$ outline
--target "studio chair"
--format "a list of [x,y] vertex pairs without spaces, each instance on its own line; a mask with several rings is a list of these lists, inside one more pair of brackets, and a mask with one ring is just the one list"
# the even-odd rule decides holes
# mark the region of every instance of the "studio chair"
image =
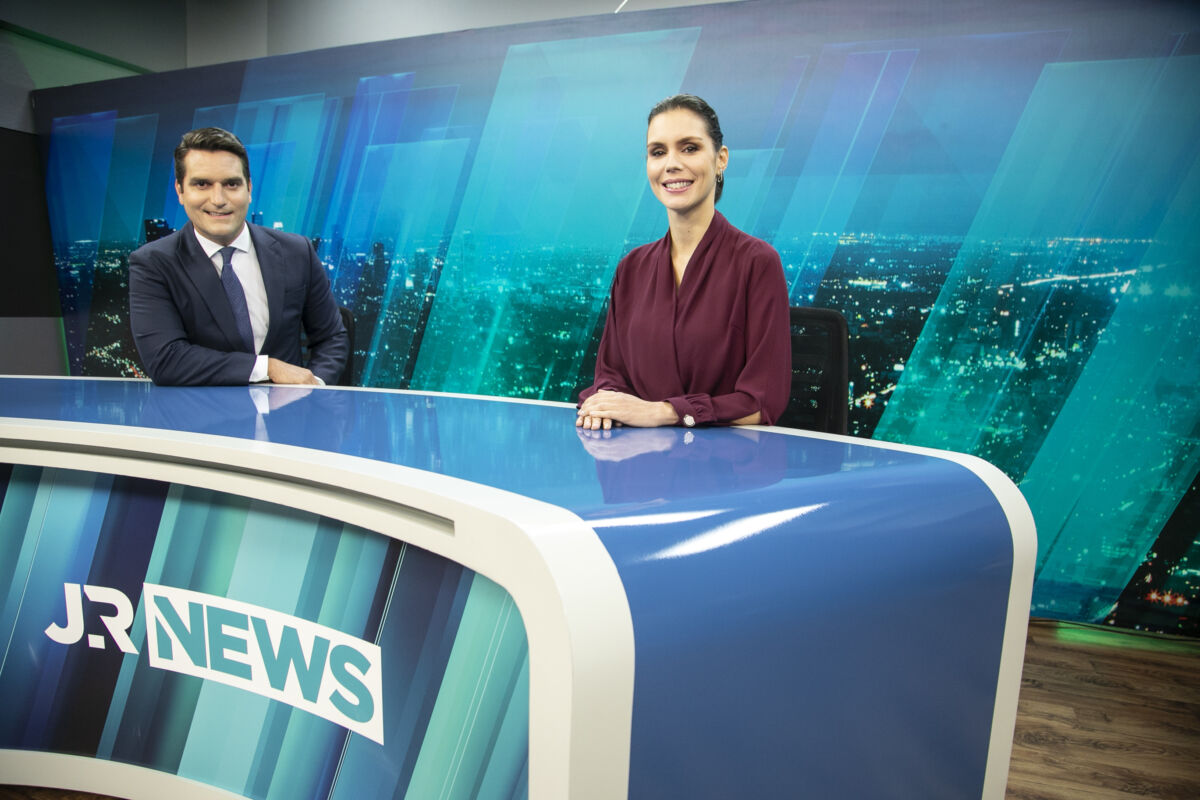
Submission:
[[797,306],[790,309],[792,360],[791,392],[788,407],[776,424],[785,427],[840,434],[848,433],[848,327],[844,316],[836,310]]

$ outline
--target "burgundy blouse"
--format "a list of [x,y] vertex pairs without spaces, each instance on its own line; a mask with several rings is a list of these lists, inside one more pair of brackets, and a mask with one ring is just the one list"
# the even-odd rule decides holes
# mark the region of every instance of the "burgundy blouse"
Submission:
[[581,400],[604,388],[625,392],[645,400],[670,402],[681,418],[690,414],[697,424],[725,423],[761,410],[763,424],[773,424],[784,411],[789,399],[791,368],[788,292],[779,256],[769,244],[735,229],[718,211],[692,257],[676,291],[670,255],[670,236],[632,250],[618,265],[611,292],[606,325],[599,348],[593,385],[579,394]]

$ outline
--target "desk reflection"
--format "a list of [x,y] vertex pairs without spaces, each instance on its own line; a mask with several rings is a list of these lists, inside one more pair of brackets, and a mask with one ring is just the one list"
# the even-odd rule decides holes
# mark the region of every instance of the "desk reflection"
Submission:
[[605,431],[576,430],[582,445],[594,460],[605,503],[621,503],[722,494],[773,485],[783,479],[787,471],[787,437],[755,430],[733,428],[692,430],[673,428],[621,428]]
[[147,395],[140,420],[145,426],[336,450],[345,438],[353,422],[353,406],[345,392],[305,387],[255,385],[247,387],[157,387]]

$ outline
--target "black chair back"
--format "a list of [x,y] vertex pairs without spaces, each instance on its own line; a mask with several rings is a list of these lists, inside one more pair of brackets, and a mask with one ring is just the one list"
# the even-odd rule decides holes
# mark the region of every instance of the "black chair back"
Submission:
[[848,431],[849,388],[848,383],[848,327],[844,316],[835,310],[810,307],[791,307],[790,312],[792,351],[792,379],[790,399],[787,409],[776,425],[845,435]]

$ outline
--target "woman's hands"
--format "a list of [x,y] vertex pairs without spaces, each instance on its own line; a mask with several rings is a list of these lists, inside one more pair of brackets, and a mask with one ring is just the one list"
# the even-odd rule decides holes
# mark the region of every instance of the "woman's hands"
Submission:
[[[681,420],[672,405],[665,401],[645,401],[631,394],[610,390],[601,390],[586,399],[577,411],[576,426],[586,430],[609,430],[615,425],[647,428],[674,425]],[[761,424],[762,420],[762,411],[755,411],[750,414],[728,422],[732,426]]]
[[602,390],[589,397],[580,405],[575,426],[590,430],[610,429],[614,424],[638,427],[656,427],[676,424],[680,418],[671,404],[665,401],[646,401],[630,394],[608,390]]

